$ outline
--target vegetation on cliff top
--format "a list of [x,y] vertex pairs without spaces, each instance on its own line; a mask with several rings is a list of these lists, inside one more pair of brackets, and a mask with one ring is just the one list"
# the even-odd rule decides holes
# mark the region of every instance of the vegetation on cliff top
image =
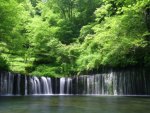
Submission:
[[10,0],[0,0],[0,66],[0,70],[6,70],[33,75],[48,76],[52,76],[56,77],[63,76],[67,76],[89,72],[94,70],[98,70],[104,67],[116,67],[139,66],[143,66],[147,67],[150,66],[150,4],[150,0],[78,0]]

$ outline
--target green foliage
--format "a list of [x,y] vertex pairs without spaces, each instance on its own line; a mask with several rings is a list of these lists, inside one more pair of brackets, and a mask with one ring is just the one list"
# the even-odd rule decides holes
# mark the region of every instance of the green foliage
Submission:
[[2,41],[6,43],[11,43],[11,39],[15,38],[14,34],[15,36],[17,33],[15,32],[15,28],[20,22],[21,14],[20,16],[21,10],[22,10],[21,5],[20,5],[14,0],[6,0],[4,1],[0,0],[0,12],[1,10],[0,15],[0,41]]
[[[78,69],[80,71],[89,71],[98,68],[102,66],[116,67],[122,67],[130,65],[135,65],[142,61],[140,60],[144,57],[139,58],[140,54],[136,54],[139,48],[144,51],[144,50],[148,44],[146,40],[144,40],[143,34],[147,31],[145,23],[145,18],[143,18],[143,12],[139,9],[138,4],[133,5],[131,9],[131,7],[122,7],[123,11],[124,11],[122,15],[118,14],[114,15],[109,14],[111,5],[108,4],[103,6],[96,10],[95,15],[96,13],[96,20],[98,23],[93,27],[89,29],[92,29],[96,33],[92,34],[85,35],[85,39],[81,45],[81,53],[77,61]],[[82,29],[82,33],[86,32],[86,29]],[[103,22],[99,20],[103,18]],[[86,26],[83,27],[86,28]]]
[[8,71],[9,69],[8,63],[7,62],[5,58],[4,60],[4,58],[0,56],[0,71]]
[[[32,75],[41,76],[45,76],[58,77],[60,76],[60,72],[59,74],[60,69],[57,67],[52,67],[44,65],[41,65],[39,66],[35,69],[36,70],[31,73]],[[57,74],[57,72],[58,72],[58,73]],[[61,76],[62,76],[62,75],[61,74]]]
[[0,0],[0,57],[0,70],[6,70],[10,68],[11,71],[41,76],[50,76],[54,77],[69,76],[76,74],[79,74],[99,69],[103,67],[111,67],[142,66],[150,66],[150,37],[149,33],[150,29],[149,25],[150,15],[150,1],[148,0],[85,0],[15,0],[6,0],[4,1]]

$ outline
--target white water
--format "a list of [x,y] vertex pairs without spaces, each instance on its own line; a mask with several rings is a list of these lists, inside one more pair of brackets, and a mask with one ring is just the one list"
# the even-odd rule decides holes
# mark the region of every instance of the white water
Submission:
[[11,95],[13,92],[13,84],[14,78],[13,77],[15,76],[11,75],[10,71],[8,74],[8,78],[7,83],[8,81],[7,90],[8,95]]
[[0,76],[0,94],[5,95],[9,95],[13,94],[13,87],[14,79],[14,75],[10,73],[1,73]]
[[51,80],[51,78],[41,77],[41,80],[43,92],[42,94],[52,94]]
[[71,78],[67,78],[67,90],[66,94],[70,94],[70,90],[72,87],[71,88],[72,83],[72,79]]
[[96,95],[142,95],[146,95],[150,94],[150,85],[149,80],[150,82],[150,76],[146,75],[144,71],[140,72],[132,71],[116,72],[110,71],[112,72],[106,73],[93,75],[89,75],[85,76],[85,75],[72,78],[65,78],[63,77],[59,79],[53,79],[49,77],[35,77],[37,76],[27,78],[27,76],[23,77],[21,76],[23,75],[14,75],[10,73],[0,73],[0,95],[11,95],[13,94],[18,95],[22,94],[26,95],[30,94],[39,95],[43,94],[45,95],[60,94],[64,95],[65,94],[75,94]]
[[64,90],[65,92],[65,78],[63,77],[64,78],[60,78],[60,94],[65,94]]
[[25,95],[27,95],[27,76],[25,76]]
[[53,94],[52,89],[52,85],[51,78],[48,77],[47,80],[48,81],[49,93],[47,94]]
[[32,88],[33,94],[41,94],[41,85],[39,79],[40,78],[34,77],[32,79],[31,77]]

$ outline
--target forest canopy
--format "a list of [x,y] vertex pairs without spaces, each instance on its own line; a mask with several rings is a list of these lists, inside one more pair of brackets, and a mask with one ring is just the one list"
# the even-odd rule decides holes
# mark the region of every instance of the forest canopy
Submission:
[[132,66],[150,67],[150,0],[0,0],[0,71],[9,71],[31,75],[46,76],[57,77],[83,74],[95,71],[97,72],[103,68],[118,68]]

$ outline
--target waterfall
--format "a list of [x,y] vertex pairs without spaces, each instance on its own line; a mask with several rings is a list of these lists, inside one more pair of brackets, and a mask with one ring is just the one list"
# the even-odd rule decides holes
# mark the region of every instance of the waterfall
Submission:
[[131,70],[115,71],[111,71],[99,74],[93,75],[83,75],[75,77],[69,78],[62,77],[62,78],[39,77],[33,76],[26,76],[18,74],[14,74],[5,72],[1,72],[0,75],[0,95],[28,95],[37,94],[35,95],[42,94],[50,94],[48,95],[55,94],[85,94],[108,95],[150,95],[150,76],[148,72],[144,70]]
[[33,94],[41,94],[41,86],[39,78],[35,77],[33,77],[33,83],[32,81],[33,85]]
[[41,94],[41,86],[40,81],[38,77],[30,77],[29,81],[30,83],[30,89],[29,94]]
[[25,95],[27,95],[27,76],[25,76]]
[[48,77],[47,80],[49,88],[49,94],[53,94],[52,89],[52,85],[51,78]]
[[65,92],[65,78],[63,77],[64,78],[60,78],[60,94],[65,94],[64,90]]
[[43,94],[49,94],[49,88],[47,80],[45,77],[41,77],[42,88],[43,90]]
[[14,75],[10,73],[1,73],[0,76],[0,95],[12,95],[13,93],[13,87],[14,79]]
[[52,94],[52,87],[51,82],[51,78],[41,77],[41,80],[43,92],[42,94]]
[[67,78],[67,90],[66,94],[70,94],[71,90],[72,86],[71,88],[72,83],[72,79],[71,78]]
[[4,80],[4,85],[3,83],[4,87],[3,85],[4,91],[5,92],[7,93],[8,89],[7,91],[8,86],[7,88],[8,84],[7,85],[8,82],[7,77],[5,73]]
[[113,90],[112,87],[113,89],[113,82],[112,84],[113,78],[112,72],[109,74],[104,75],[105,79],[104,77],[104,83],[105,81],[104,85],[104,89],[105,93],[103,94],[112,94]]
[[14,77],[9,71],[8,76],[8,78],[7,83],[8,81],[7,89],[7,93],[8,95],[12,95],[13,91],[13,87]]

